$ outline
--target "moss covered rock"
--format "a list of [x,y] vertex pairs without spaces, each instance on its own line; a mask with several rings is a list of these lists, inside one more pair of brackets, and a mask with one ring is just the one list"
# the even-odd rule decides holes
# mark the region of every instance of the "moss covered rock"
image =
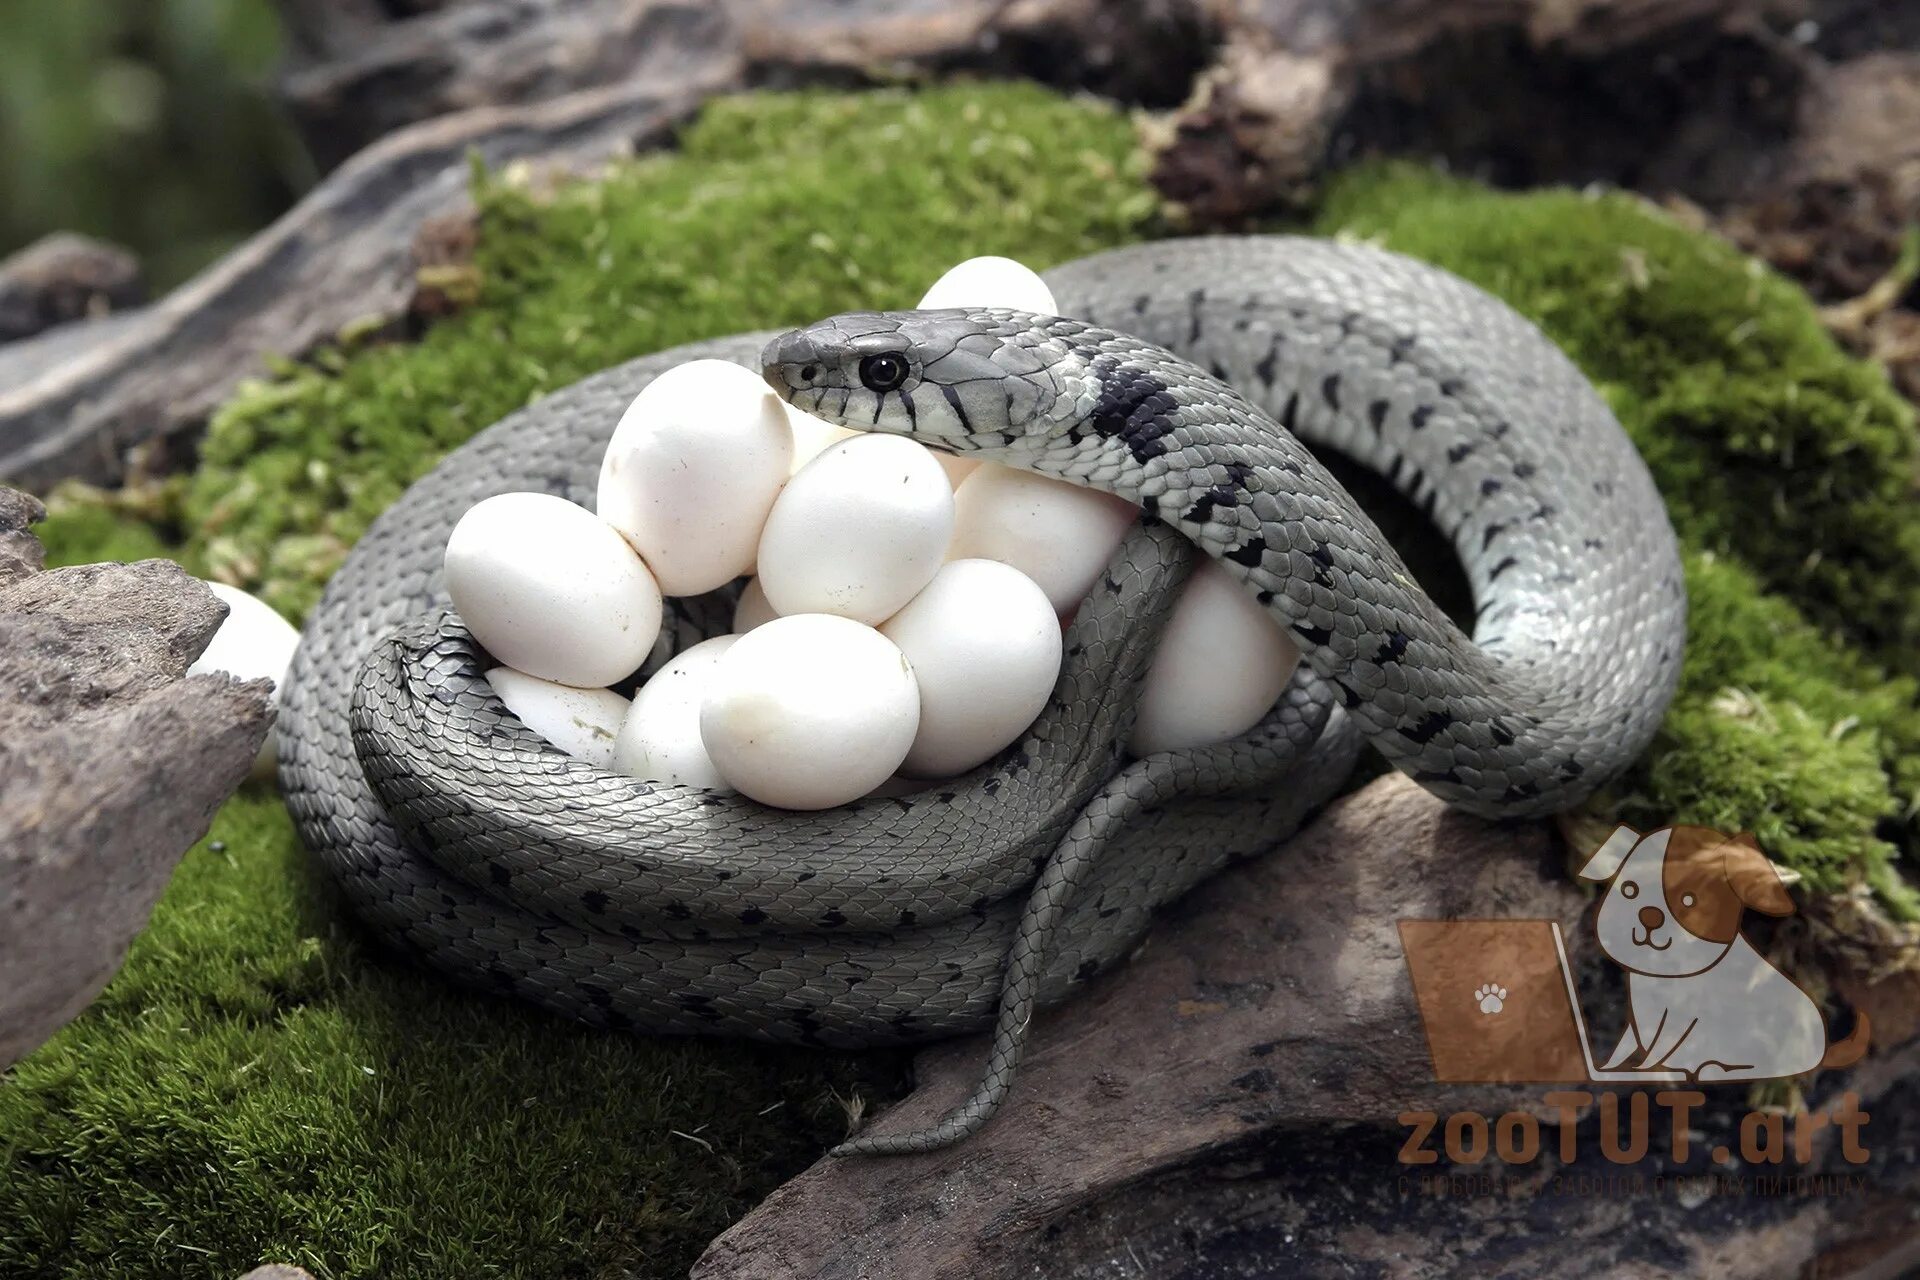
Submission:
[[[262,791],[237,798],[185,864],[121,976],[90,1012],[0,1084],[0,1275],[235,1275],[264,1257],[296,1260],[320,1275],[679,1275],[705,1239],[845,1129],[844,1100],[885,1088],[898,1061],[606,1036],[461,991],[371,946],[304,855],[276,798]],[[846,308],[904,305],[956,258],[998,252],[1043,265],[1160,231],[1124,116],[1019,86],[919,94],[760,97],[715,103],[674,152],[539,196],[500,176],[481,181],[475,305],[408,346],[354,340],[248,388],[214,421],[197,474],[150,490],[60,496],[45,532],[56,562],[172,553],[198,571],[253,587],[297,617],[368,522],[446,450],[527,400],[626,357],[707,335],[803,321]],[[1915,440],[1910,414],[1876,370],[1841,355],[1798,290],[1630,197],[1494,193],[1407,167],[1360,169],[1332,185],[1314,230],[1373,237],[1476,279],[1540,322],[1597,380],[1648,457],[1687,545],[1694,633],[1675,710],[1642,766],[1594,803],[1595,814],[1751,829],[1818,894],[1870,883],[1885,911],[1911,915],[1914,899],[1898,868],[1920,790],[1920,720],[1912,678],[1920,585],[1920,524],[1911,505]]]

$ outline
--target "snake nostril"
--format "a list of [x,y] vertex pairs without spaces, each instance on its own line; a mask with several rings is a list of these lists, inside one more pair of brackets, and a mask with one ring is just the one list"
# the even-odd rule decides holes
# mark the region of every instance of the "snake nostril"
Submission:
[[804,383],[811,383],[814,379],[817,373],[817,366],[810,364],[803,367],[800,371],[800,380]]
[[1638,913],[1639,920],[1646,929],[1651,930],[1657,929],[1664,923],[1665,917],[1663,912],[1657,907],[1647,906],[1641,908]]

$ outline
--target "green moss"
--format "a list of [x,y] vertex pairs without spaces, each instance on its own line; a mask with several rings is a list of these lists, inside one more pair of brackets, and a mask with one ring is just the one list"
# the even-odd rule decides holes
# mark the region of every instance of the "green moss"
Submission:
[[513,1004],[460,991],[369,951],[271,791],[249,791],[225,806],[208,840],[189,852],[121,974],[89,1011],[0,1083],[0,1275],[235,1276],[263,1258],[297,1261],[322,1276],[681,1275],[705,1241],[846,1129],[834,1091],[852,1092],[859,1080],[845,1058],[732,1044],[652,1041],[596,1033]]
[[[834,1094],[862,1087],[851,1059],[601,1035],[466,993],[373,948],[302,853],[276,800],[250,792],[224,810],[212,844],[193,851],[124,970],[98,1005],[0,1083],[0,1275],[234,1275],[267,1256],[301,1261],[322,1275],[677,1275],[703,1240],[842,1129]],[[744,98],[713,105],[679,150],[543,196],[496,177],[481,182],[475,307],[404,346],[362,337],[247,387],[216,419],[190,481],[136,494],[64,494],[46,530],[56,561],[145,556],[170,548],[193,568],[252,586],[297,618],[366,523],[439,456],[515,406],[622,358],[705,335],[796,322],[850,307],[908,304],[939,271],[968,254],[1007,253],[1041,265],[1151,233],[1154,212],[1118,113],[1025,88],[978,87],[934,93]],[[1687,543],[1694,630],[1678,700],[1648,760],[1595,805],[1640,823],[1687,820],[1752,829],[1817,892],[1865,880],[1902,914],[1916,905],[1893,861],[1920,797],[1920,719],[1911,678],[1888,679],[1881,663],[1912,672],[1920,570],[1911,497],[1914,437],[1907,413],[1876,371],[1836,351],[1801,294],[1729,250],[1626,198],[1498,193],[1390,165],[1333,183],[1317,229],[1375,236],[1481,281],[1542,323],[1600,382],[1652,464]]]

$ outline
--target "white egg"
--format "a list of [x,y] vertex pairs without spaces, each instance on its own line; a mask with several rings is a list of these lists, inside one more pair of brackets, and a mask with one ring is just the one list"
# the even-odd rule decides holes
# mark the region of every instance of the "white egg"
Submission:
[[1058,314],[1054,295],[1038,274],[1019,262],[1004,257],[984,256],[966,260],[947,271],[927,292],[918,305],[920,309],[970,308],[991,307],[1014,309],[1049,316]]
[[736,604],[732,619],[732,633],[743,635],[778,616],[768,601],[757,577],[748,580]]
[[999,561],[1022,571],[1042,588],[1058,614],[1067,615],[1079,606],[1110,561],[1126,533],[1141,515],[1138,507],[1112,495],[996,463],[987,463],[969,475],[955,492],[955,529],[949,552],[950,559],[981,558]]
[[679,365],[659,375],[640,392],[619,420],[603,458],[597,493],[598,515],[622,534],[644,560],[666,596],[703,594],[751,571],[762,525],[788,474],[795,444],[784,402],[755,373],[725,360],[703,359]]
[[647,781],[730,790],[708,754],[700,733],[701,705],[719,659],[732,648],[738,636],[728,635],[705,640],[683,651],[649,677],[639,689],[612,748],[611,769]]
[[793,443],[789,474],[795,474],[831,445],[860,434],[854,429],[830,423],[787,404]]
[[898,436],[862,435],[830,446],[789,482],[769,514],[760,543],[758,581],[773,609],[780,614],[830,613],[871,624],[882,621],[903,606],[931,580],[945,556],[954,521],[955,493],[929,449]]
[[510,493],[484,499],[462,516],[449,538],[444,565],[446,587],[455,609],[477,641],[501,663],[538,677],[581,688],[612,685],[636,670],[647,657],[661,628],[661,592],[643,562],[618,532],[582,507],[545,493]]
[[881,628],[912,665],[920,693],[920,724],[901,771],[911,777],[952,777],[982,764],[1020,736],[1045,706],[1058,677],[1063,652],[1060,623],[1044,592],[1020,571],[994,561],[968,558],[945,565],[928,586]]
[[1130,746],[1135,755],[1221,743],[1246,732],[1271,709],[1299,664],[1299,651],[1269,612],[1213,559],[1199,564],[1178,598],[1145,680]]
[[700,715],[701,737],[714,764],[733,788],[762,803],[788,809],[817,810],[861,798],[894,774],[912,746],[919,721],[919,694],[913,671],[898,647],[870,627],[833,615],[801,614],[776,619],[737,639],[712,671]]
[[487,679],[509,710],[536,734],[568,754],[605,769],[610,763],[617,736],[629,712],[629,700],[605,688],[580,688],[548,681],[505,666],[488,670]]
[[[272,608],[248,592],[222,583],[209,581],[205,584],[228,608],[228,613],[199,657],[187,668],[187,674],[224,673],[243,680],[265,678],[275,682],[268,701],[277,707],[279,690],[298,644],[299,632]],[[275,735],[271,729],[256,756],[252,776],[262,779],[272,778],[276,763]]]

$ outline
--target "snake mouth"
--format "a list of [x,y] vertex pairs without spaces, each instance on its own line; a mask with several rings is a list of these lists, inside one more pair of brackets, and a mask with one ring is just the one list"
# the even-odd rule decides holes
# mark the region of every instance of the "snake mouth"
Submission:
[[1634,930],[1631,935],[1633,943],[1637,946],[1645,947],[1658,952],[1663,952],[1673,946],[1673,939],[1669,938],[1665,942],[1657,943],[1653,942],[1653,930],[1644,931]]

